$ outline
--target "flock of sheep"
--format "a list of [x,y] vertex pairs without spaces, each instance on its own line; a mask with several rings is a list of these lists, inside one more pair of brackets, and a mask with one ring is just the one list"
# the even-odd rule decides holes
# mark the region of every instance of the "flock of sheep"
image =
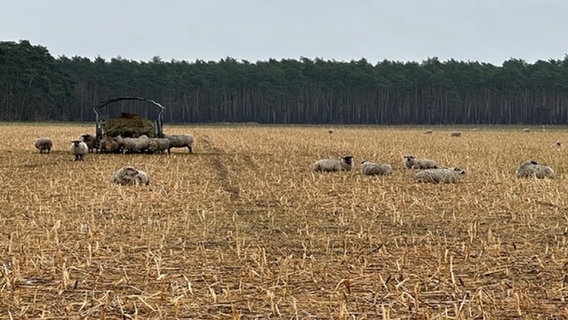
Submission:
[[[98,144],[96,137],[90,134],[82,134],[79,139],[72,141],[68,149],[70,154],[74,156],[74,161],[83,161],[85,155],[91,152],[114,153],[162,153],[166,152],[170,153],[172,148],[187,148],[191,154],[194,141],[192,135],[164,135],[164,138],[149,138],[144,135],[138,138],[104,137]],[[123,185],[147,185],[151,182],[147,173],[132,166],[126,166],[113,173],[111,177],[112,182]],[[48,137],[36,137],[34,144],[39,153],[50,153],[53,146],[52,140]]]
[[[417,158],[412,155],[405,155],[403,162],[403,167],[407,169],[419,169],[420,171],[414,175],[414,182],[419,183],[459,183],[465,175],[465,170],[456,167],[444,168],[439,168],[436,161],[428,159],[421,159]],[[516,174],[517,178],[555,178],[555,171],[549,166],[542,165],[533,160],[527,160],[520,165],[517,169]],[[353,165],[353,156],[348,155],[339,158],[323,159],[314,162],[312,166],[312,170],[321,172],[344,171],[348,171],[352,169]],[[391,175],[393,171],[392,165],[385,163],[378,163],[365,160],[361,162],[360,169],[362,175]]]
[[[82,134],[78,140],[73,140],[68,150],[74,157],[74,161],[83,161],[86,154],[93,152],[136,153],[136,152],[155,153],[171,152],[171,148],[187,148],[192,153],[193,139],[192,135],[164,135],[164,138],[150,138],[143,136],[138,138],[104,137],[98,144],[95,136],[88,134]],[[456,167],[440,168],[435,160],[417,158],[412,155],[406,155],[403,159],[403,167],[407,169],[419,169],[420,171],[414,175],[414,182],[419,183],[459,183],[465,175],[465,170]],[[148,174],[131,166],[127,166],[120,169],[111,176],[111,181],[118,184],[127,185],[148,185],[150,181]],[[516,174],[517,178],[555,178],[555,172],[551,167],[540,164],[533,160],[526,160],[517,169]],[[348,155],[338,158],[322,159],[313,163],[312,170],[321,172],[350,171],[353,166],[353,156]],[[390,164],[374,162],[363,160],[360,165],[361,175],[389,175],[393,173],[393,169]],[[40,153],[50,153],[53,145],[52,140],[47,137],[37,137],[34,144]],[[450,136],[460,136],[460,132],[452,132]],[[424,133],[431,133],[430,129]],[[329,133],[334,132],[330,129]]]

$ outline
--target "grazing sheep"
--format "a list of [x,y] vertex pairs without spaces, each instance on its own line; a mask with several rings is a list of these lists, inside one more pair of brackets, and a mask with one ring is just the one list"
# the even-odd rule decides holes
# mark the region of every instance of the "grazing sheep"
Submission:
[[322,171],[326,172],[333,171],[347,171],[351,170],[353,162],[353,156],[347,155],[340,158],[332,159],[322,159],[317,161],[313,163],[312,167],[313,171]]
[[525,128],[521,130],[523,131],[521,132],[525,133],[530,132],[530,129],[529,128]]
[[432,134],[433,132],[433,130],[429,129],[427,130],[426,130],[422,133],[427,134]]
[[427,159],[418,159],[416,158],[412,155],[407,155],[404,157],[403,164],[404,168],[413,169],[437,169],[438,167],[436,161]]
[[451,132],[450,136],[453,137],[457,137],[461,136],[461,132],[457,131],[453,131],[455,132]]
[[73,140],[69,148],[69,152],[73,155],[75,156],[74,161],[82,161],[84,160],[83,156],[89,152],[89,151],[88,147],[86,143],[80,140]]
[[551,145],[551,146],[557,150],[557,151],[561,151],[563,148],[563,146],[561,142],[559,141],[556,142]]
[[148,140],[148,149],[147,147],[148,152],[153,153],[162,153],[166,151],[170,152],[169,151],[169,147],[170,143],[168,139],[162,138],[153,138]]
[[100,150],[101,152],[110,153],[118,153],[122,151],[123,147],[123,141],[122,137],[118,136],[116,137],[104,136],[100,143]]
[[148,144],[149,140],[147,136],[140,136],[142,137],[134,138],[124,138],[122,139],[123,143],[123,152],[125,153],[129,152],[132,153],[136,153],[145,152],[148,148]]
[[190,153],[192,152],[193,138],[191,135],[164,135],[164,138],[168,139],[169,141],[168,153],[170,153],[170,149],[173,148],[180,148],[187,147]]
[[548,178],[552,179],[555,178],[555,173],[553,169],[548,166],[542,165],[533,160],[527,160],[521,164],[518,168],[515,175],[519,178],[529,178],[533,177],[539,179]]
[[53,144],[51,139],[47,137],[37,137],[35,140],[34,146],[39,150],[39,153],[43,153],[43,151],[47,151],[47,153],[50,153],[51,147],[52,149]]
[[86,143],[88,148],[89,153],[90,152],[93,152],[96,148],[96,136],[89,134],[84,134],[80,136],[80,139],[81,141]]
[[121,168],[112,174],[111,181],[114,183],[122,185],[147,185],[150,183],[150,179],[147,173],[141,170],[139,170],[132,166],[128,166]]
[[462,178],[465,174],[465,170],[458,168],[448,168],[446,169],[428,169],[418,172],[414,177],[415,183],[455,183],[460,182]]
[[331,134],[329,135],[333,134],[334,130],[333,132],[333,129],[329,128],[331,129],[328,129],[328,134]]
[[362,161],[361,166],[361,171],[362,175],[388,175],[392,174],[393,170],[391,165],[384,163],[375,163],[368,161]]

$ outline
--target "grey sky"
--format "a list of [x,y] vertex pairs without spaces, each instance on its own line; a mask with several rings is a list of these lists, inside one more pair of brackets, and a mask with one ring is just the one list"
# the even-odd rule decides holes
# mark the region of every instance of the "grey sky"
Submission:
[[373,64],[384,59],[399,61],[422,61],[430,57],[437,57],[443,61],[450,59],[486,62],[498,65],[511,58],[523,59],[530,63],[537,60],[563,59],[568,52],[568,0],[348,0],[281,0],[233,0],[99,0],[95,1],[67,0],[1,0],[0,41],[28,40],[34,44],[45,46],[53,56],[80,56],[92,59],[99,56],[108,60],[119,56],[127,60],[147,61],[157,55],[165,61],[176,60],[217,60],[227,57],[254,62],[258,60],[307,57],[346,61],[364,58]]

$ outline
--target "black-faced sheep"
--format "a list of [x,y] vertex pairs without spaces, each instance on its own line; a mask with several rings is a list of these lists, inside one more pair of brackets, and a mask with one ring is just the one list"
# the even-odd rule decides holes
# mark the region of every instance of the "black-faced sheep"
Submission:
[[74,160],[77,161],[82,161],[84,160],[83,156],[89,152],[89,151],[88,147],[86,143],[80,140],[73,140],[69,148],[69,152],[73,155],[74,155]]
[[351,170],[353,162],[353,156],[347,155],[340,158],[330,159],[322,159],[317,161],[313,163],[312,167],[313,171],[322,171],[326,172],[333,171],[347,171]]
[[364,175],[388,175],[392,174],[393,170],[391,165],[384,163],[376,163],[368,161],[362,161],[360,168],[361,168],[361,174]]
[[458,168],[449,168],[445,169],[428,169],[418,172],[414,177],[415,183],[455,183],[460,182],[465,175],[465,170]]
[[164,138],[168,139],[169,141],[168,153],[170,153],[170,149],[173,148],[182,148],[187,147],[190,154],[192,151],[193,141],[193,137],[190,135],[164,135]]
[[52,148],[53,144],[51,139],[47,137],[37,137],[35,140],[34,145],[39,151],[39,153],[43,153],[45,150],[48,154],[49,153]]
[[404,168],[413,169],[437,169],[438,167],[436,161],[427,159],[418,159],[416,158],[412,155],[406,155],[404,158],[403,162],[403,166]]
[[132,166],[127,166],[117,170],[111,177],[111,182],[122,185],[147,185],[150,183],[150,179],[147,173],[141,170],[139,170]]
[[533,177],[539,179],[548,178],[552,179],[555,178],[555,173],[553,169],[548,166],[542,165],[533,160],[527,160],[521,164],[518,168],[515,175],[519,178],[529,178]]
[[96,150],[96,136],[92,135],[87,133],[88,134],[83,134],[79,137],[81,141],[86,143],[89,152],[94,152],[92,151]]

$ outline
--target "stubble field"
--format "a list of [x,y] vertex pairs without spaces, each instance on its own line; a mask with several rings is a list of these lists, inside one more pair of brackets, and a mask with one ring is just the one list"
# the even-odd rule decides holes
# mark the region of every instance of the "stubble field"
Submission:
[[[517,129],[482,129],[474,132],[464,129],[461,137],[449,137],[450,128],[438,128],[429,136],[419,128],[336,127],[331,135],[324,127],[214,126],[165,126],[166,133],[190,133],[195,137],[194,153],[179,149],[168,155],[88,154],[83,162],[74,162],[67,150],[70,141],[95,129],[90,125],[0,125],[0,319],[445,319],[568,318],[568,195],[566,151],[552,148],[551,143],[567,140],[566,130],[522,133]],[[463,167],[468,175],[463,183],[444,185],[416,184],[411,180],[416,171],[402,169],[402,157],[408,153],[437,160],[442,167]],[[111,172],[125,165],[134,165],[150,174],[150,186],[120,186],[109,183]],[[558,177],[553,180],[515,179],[515,167],[529,158],[554,167]],[[356,166],[351,172],[313,173],[310,166],[316,159],[352,153]],[[361,160],[385,161],[394,167],[393,175],[385,177],[361,176],[357,167]],[[39,154],[32,145],[35,136],[50,136],[55,143],[51,154]]]

